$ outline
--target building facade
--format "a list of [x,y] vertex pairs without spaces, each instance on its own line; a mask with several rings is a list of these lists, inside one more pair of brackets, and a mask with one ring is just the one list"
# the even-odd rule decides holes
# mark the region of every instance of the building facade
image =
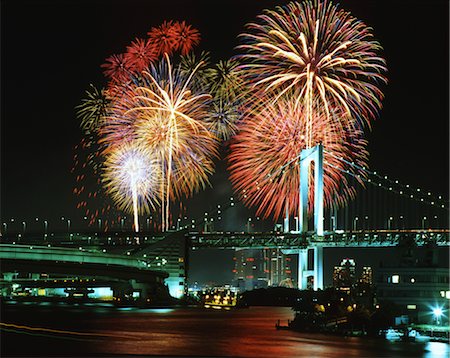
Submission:
[[283,254],[280,249],[244,249],[242,250],[236,250],[235,255],[233,259],[235,263],[233,271],[234,275],[234,284],[241,291],[246,291],[270,286],[287,285],[292,282],[291,259],[288,255]]

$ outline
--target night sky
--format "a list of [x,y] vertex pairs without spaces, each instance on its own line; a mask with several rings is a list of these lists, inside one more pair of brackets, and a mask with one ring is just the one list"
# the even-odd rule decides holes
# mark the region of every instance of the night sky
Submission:
[[[1,117],[1,221],[14,219],[30,221],[36,217],[48,219],[50,224],[60,221],[61,216],[76,217],[82,215],[75,209],[76,201],[72,192],[75,182],[70,170],[73,164],[74,146],[79,143],[82,135],[73,108],[78,105],[90,83],[100,86],[106,84],[100,66],[109,55],[125,52],[125,48],[135,37],[145,37],[151,27],[160,25],[164,20],[185,20],[201,31],[202,39],[199,49],[210,51],[212,61],[225,59],[235,54],[234,47],[238,44],[236,36],[243,31],[246,23],[253,21],[262,9],[285,4],[289,1],[248,0],[206,1],[153,1],[118,0],[108,1],[40,1],[2,0],[1,23],[2,28],[1,47],[2,88]],[[448,198],[449,172],[449,95],[448,91],[449,47],[448,1],[342,0],[339,5],[373,28],[374,35],[384,48],[383,54],[387,61],[389,83],[385,90],[385,98],[379,119],[373,123],[372,133],[368,133],[370,160],[370,168],[398,180]],[[205,200],[211,205],[232,195],[224,163],[217,162],[217,173],[211,179],[213,188],[195,197],[189,210],[203,212]],[[249,215],[242,209],[242,216]]]

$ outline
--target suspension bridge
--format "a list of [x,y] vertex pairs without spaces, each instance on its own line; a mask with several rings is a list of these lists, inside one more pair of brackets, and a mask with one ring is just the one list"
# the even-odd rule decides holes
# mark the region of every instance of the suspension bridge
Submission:
[[[221,249],[274,248],[281,249],[285,254],[298,255],[298,285],[300,289],[306,288],[308,279],[313,282],[314,289],[323,289],[323,249],[330,247],[393,247],[405,240],[413,241],[419,246],[431,243],[441,246],[449,246],[448,213],[448,201],[441,196],[416,188],[343,159],[317,145],[304,151],[280,168],[280,172],[292,165],[299,165],[300,183],[298,217],[286,216],[282,223],[273,225],[273,230],[258,230],[259,218],[247,218],[242,231],[226,230],[226,216],[238,206],[238,201],[232,197],[205,212],[205,215],[194,219],[181,216],[175,221],[174,230],[163,233],[152,231],[148,226],[138,233],[122,228],[108,231],[72,232],[50,234],[34,233],[4,233],[2,240],[3,245],[20,244],[78,248],[102,255],[125,255],[145,262],[147,268],[170,272],[166,282],[175,287],[178,295],[187,289],[187,279],[190,249],[214,248]],[[354,200],[342,207],[324,208],[323,178],[329,166],[344,173],[352,187],[357,188]],[[309,179],[312,163],[314,163],[314,204],[309,203]],[[355,171],[345,170],[327,161],[324,157],[342,161]],[[313,265],[308,264],[308,256],[313,257]],[[310,207],[314,207],[312,218],[308,211]]]

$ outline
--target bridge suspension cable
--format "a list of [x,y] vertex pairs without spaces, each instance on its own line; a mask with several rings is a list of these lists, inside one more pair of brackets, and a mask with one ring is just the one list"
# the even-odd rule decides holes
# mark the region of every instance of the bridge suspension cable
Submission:
[[440,196],[434,195],[430,192],[423,192],[420,188],[414,189],[408,184],[405,185],[396,180],[389,179],[386,175],[382,176],[376,172],[373,172],[364,167],[358,165],[353,162],[348,161],[339,156],[336,155],[331,152],[324,150],[329,155],[353,167],[363,171],[370,176],[366,178],[360,175],[355,175],[348,170],[344,170],[324,161],[324,163],[341,171],[380,188],[414,200],[420,202],[439,208],[449,210],[448,202]]

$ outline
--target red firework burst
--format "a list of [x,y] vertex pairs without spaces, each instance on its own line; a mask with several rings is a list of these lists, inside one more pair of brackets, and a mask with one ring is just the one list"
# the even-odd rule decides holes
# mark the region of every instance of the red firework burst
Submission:
[[148,65],[157,59],[157,50],[153,44],[148,40],[140,39],[138,38],[132,42],[130,46],[127,47],[127,51],[125,54],[125,58],[127,62],[131,65],[133,70],[139,72],[148,67]]
[[119,83],[128,81],[132,72],[133,66],[131,62],[126,57],[124,54],[119,54],[117,55],[113,55],[107,58],[105,63],[100,66],[105,69],[103,72],[105,76],[109,78],[114,82]]
[[200,43],[200,32],[196,29],[189,25],[184,21],[180,22],[175,22],[173,25],[173,32],[175,33],[176,43],[176,49],[180,51],[182,55],[186,55],[196,46]]
[[148,33],[150,42],[154,47],[156,51],[157,57],[161,56],[165,53],[172,54],[177,47],[177,34],[175,30],[173,21],[164,21],[162,25],[158,27],[152,27]]
[[[283,214],[287,205],[290,214],[297,215],[299,203],[299,186],[300,182],[298,160],[294,160],[307,145],[306,140],[306,122],[304,116],[305,109],[295,105],[294,101],[286,100],[273,105],[269,105],[259,113],[253,114],[248,113],[231,145],[231,153],[229,157],[232,185],[246,206],[257,208],[257,214],[266,217],[272,215],[276,220]],[[365,176],[364,171],[360,172],[335,157],[341,157],[348,161],[353,161],[360,166],[366,166],[367,152],[365,148],[367,143],[362,137],[363,132],[356,130],[346,130],[343,137],[342,129],[331,126],[328,122],[325,113],[317,108],[313,116],[313,131],[312,135],[315,143],[322,143],[326,151],[324,155],[324,197],[326,206],[341,205],[354,196],[355,190],[347,181],[342,171],[347,171],[356,176]],[[314,187],[310,189],[310,209],[312,209]],[[310,183],[314,182],[310,173]],[[293,164],[286,166],[289,162]]]

